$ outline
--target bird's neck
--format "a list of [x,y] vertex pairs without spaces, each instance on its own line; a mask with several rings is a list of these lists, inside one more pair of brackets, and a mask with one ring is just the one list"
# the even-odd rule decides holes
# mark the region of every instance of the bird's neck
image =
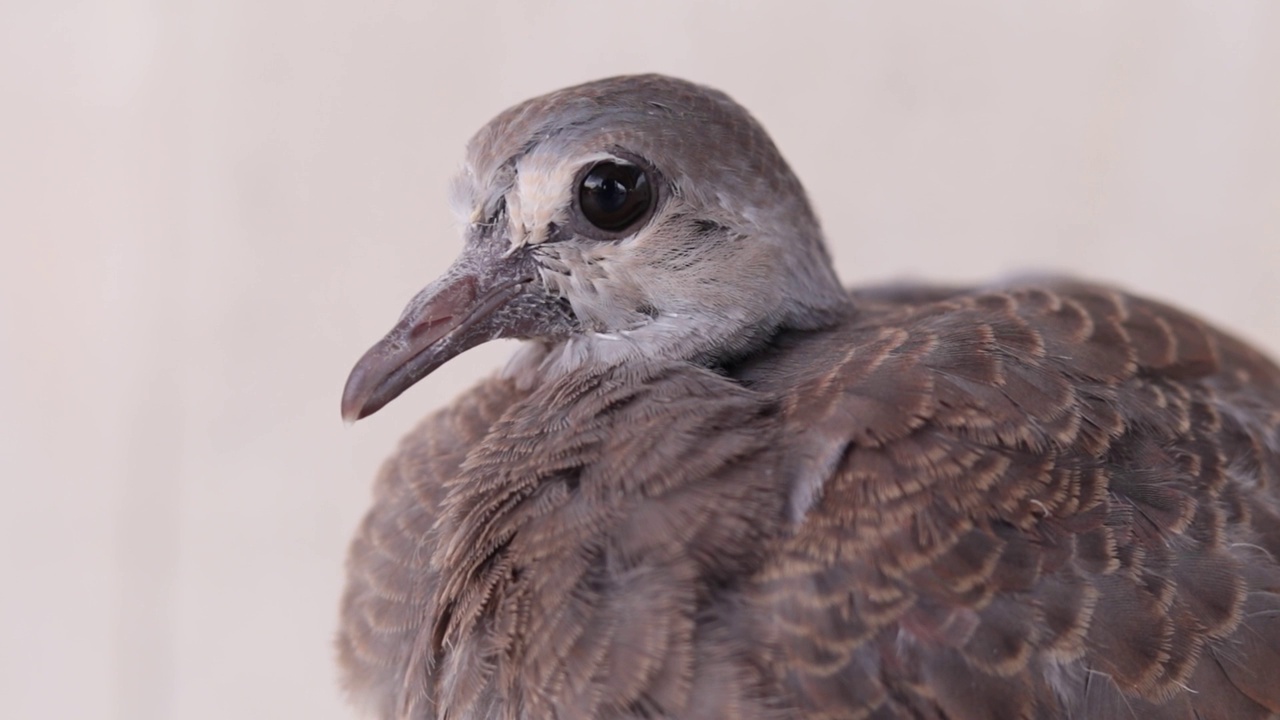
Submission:
[[780,333],[798,330],[817,330],[837,323],[851,310],[845,301],[830,308],[808,308],[797,316],[764,317],[751,319],[690,313],[661,313],[632,329],[609,333],[581,333],[556,341],[529,341],[513,356],[503,374],[523,387],[529,388],[559,379],[575,372],[592,371],[652,360],[684,362],[703,367],[718,367],[733,363],[767,346]]

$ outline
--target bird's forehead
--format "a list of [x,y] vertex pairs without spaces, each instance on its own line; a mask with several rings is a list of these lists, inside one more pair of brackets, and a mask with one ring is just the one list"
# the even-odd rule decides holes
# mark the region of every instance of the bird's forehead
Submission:
[[492,215],[502,201],[509,200],[513,192],[538,204],[553,204],[567,197],[573,177],[583,164],[607,157],[621,147],[635,148],[643,144],[643,133],[633,128],[618,128],[608,115],[586,113],[582,108],[573,106],[565,108],[544,108],[542,112],[526,111],[509,118],[511,111],[494,120],[473,139],[455,189],[455,209],[473,220]]
[[655,140],[673,125],[722,121],[741,109],[720,92],[685,81],[656,75],[641,75],[610,78],[564,89],[525,101],[504,111],[479,130],[468,145],[469,162],[480,174],[487,174],[536,147],[559,138],[567,145],[611,135],[630,135],[632,141]]
[[523,229],[532,231],[556,219],[570,204],[575,176],[586,166],[601,160],[640,156],[654,161],[660,152],[650,141],[651,135],[643,125],[610,116],[599,115],[553,126],[539,126],[534,133],[505,135],[482,147],[473,147],[461,176],[462,191],[455,208],[469,223],[492,217],[504,202],[511,220],[518,221],[517,234]]
[[499,207],[505,204],[516,235],[512,239],[520,244],[540,241],[536,238],[522,239],[526,232],[532,232],[559,218],[570,203],[575,177],[585,166],[599,161],[631,154],[646,155],[643,130],[632,127],[618,127],[601,116],[575,123],[543,128],[521,140],[519,132],[504,136],[491,147],[477,148],[470,154],[459,179],[461,196],[456,198],[456,209],[467,222],[477,222],[494,217]]
[[729,194],[747,196],[795,190],[790,173],[762,129],[740,106],[718,91],[668,77],[649,75],[611,78],[561,90],[518,104],[495,117],[471,139],[463,168],[454,185],[454,208],[464,222],[475,223],[492,217],[515,190],[550,206],[553,196],[564,202],[576,171],[592,159],[610,155],[637,155],[655,166],[669,181],[700,180]]
[[652,159],[664,154],[661,145],[654,140],[664,136],[663,124],[654,119],[632,114],[613,113],[591,116],[555,115],[548,118],[552,122],[528,128],[512,128],[512,132],[472,145],[466,164],[477,183],[500,193],[527,174],[546,176],[571,176],[584,162],[620,153],[638,155]]

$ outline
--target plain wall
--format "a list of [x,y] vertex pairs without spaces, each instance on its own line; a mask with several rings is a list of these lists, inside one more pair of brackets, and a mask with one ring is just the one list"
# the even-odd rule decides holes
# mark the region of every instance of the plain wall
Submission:
[[348,429],[338,418],[339,393],[351,364],[394,322],[404,302],[448,263],[459,244],[444,192],[470,133],[511,103],[572,83],[618,73],[659,70],[720,87],[757,113],[815,197],[841,274],[850,283],[908,276],[968,282],[1024,270],[1067,272],[1111,280],[1187,307],[1280,354],[1280,3],[1272,2],[640,2],[584,3],[509,0],[468,3],[259,0],[9,2],[0,8],[0,468],[0,716],[8,718],[336,718],[352,716],[336,688],[332,646],[346,542],[364,509],[377,464],[412,422],[500,364],[511,345],[491,344],[452,362],[379,414]]

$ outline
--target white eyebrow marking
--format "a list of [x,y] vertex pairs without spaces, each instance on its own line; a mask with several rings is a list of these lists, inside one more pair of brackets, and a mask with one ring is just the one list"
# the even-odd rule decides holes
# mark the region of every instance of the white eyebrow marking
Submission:
[[626,162],[603,151],[567,159],[552,150],[538,148],[523,157],[516,163],[516,181],[506,196],[512,250],[525,246],[541,244],[547,240],[550,224],[566,222],[574,190],[571,186],[576,175],[583,166],[607,159],[622,162]]

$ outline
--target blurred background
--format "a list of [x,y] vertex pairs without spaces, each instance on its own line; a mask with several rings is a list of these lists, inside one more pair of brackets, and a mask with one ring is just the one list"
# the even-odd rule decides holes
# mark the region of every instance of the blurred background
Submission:
[[1184,306],[1280,355],[1280,2],[1198,2],[621,2],[485,1],[107,0],[84,2],[0,2],[0,461],[0,716],[7,718],[352,718],[335,683],[332,643],[346,542],[366,506],[376,466],[412,422],[503,362],[510,344],[484,346],[447,365],[378,415],[347,429],[338,418],[339,393],[351,364],[394,322],[404,302],[451,261],[459,240],[444,194],[468,136],[503,107],[561,86],[618,73],[661,71],[720,87],[755,111],[814,195],[843,278],[852,283],[908,276],[966,282],[1029,269],[1068,272],[1110,280]]

